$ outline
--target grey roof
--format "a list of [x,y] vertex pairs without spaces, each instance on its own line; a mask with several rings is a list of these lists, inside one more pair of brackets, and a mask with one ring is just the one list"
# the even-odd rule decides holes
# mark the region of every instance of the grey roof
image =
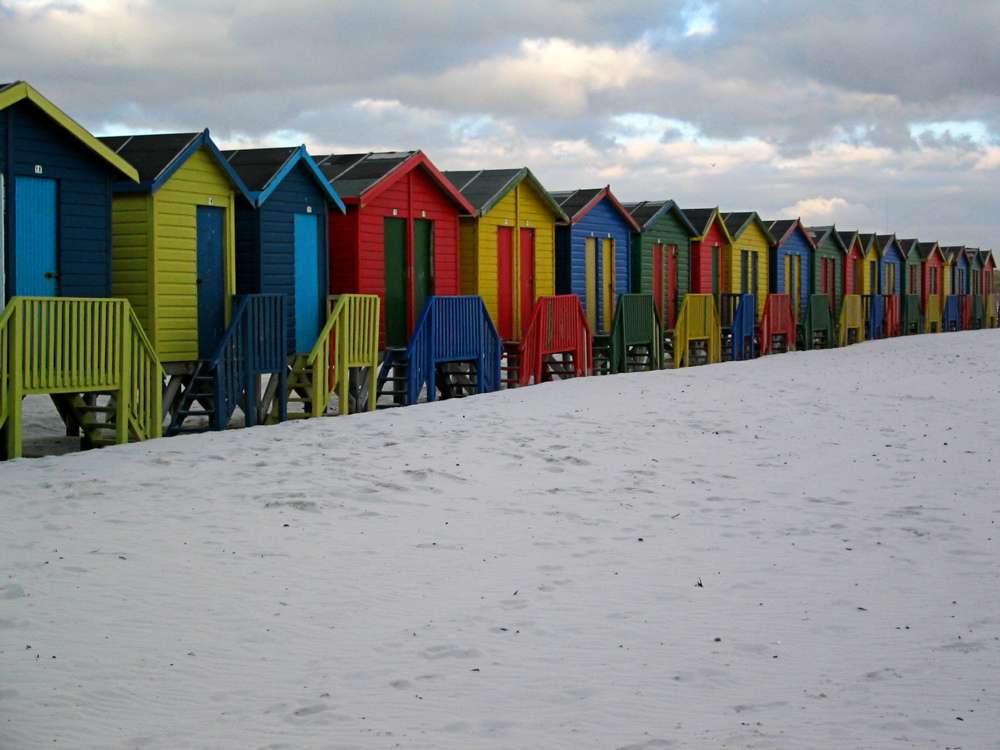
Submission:
[[331,155],[314,158],[318,166],[338,194],[343,198],[357,198],[415,155],[418,151],[407,151],[337,155]]
[[524,175],[527,170],[522,169],[504,169],[465,171],[444,171],[443,174],[477,211],[477,215],[481,216],[492,208],[500,198],[507,194]]
[[903,240],[896,239],[901,248],[905,257],[916,251],[917,251],[918,240],[915,237],[910,239],[901,239]]
[[607,188],[593,188],[591,189],[581,189],[573,191],[558,191],[549,193],[553,199],[572,221],[574,220],[579,212],[588,206],[593,199]]
[[695,209],[682,209],[684,214],[699,233],[697,236],[703,236],[710,230],[710,223],[718,208],[697,208]]
[[698,231],[691,223],[685,214],[676,204],[673,200],[658,200],[654,201],[646,201],[623,203],[622,207],[627,211],[642,231],[647,231],[666,213],[673,211],[691,236],[697,236]]
[[98,138],[101,142],[127,161],[137,170],[141,182],[154,181],[167,171],[177,158],[185,152],[192,142],[202,136],[203,132],[189,133],[107,136]]
[[779,243],[784,240],[786,236],[798,222],[798,219],[786,219],[784,220],[777,220],[769,222],[764,222],[771,232],[776,242]]
[[863,250],[866,252],[874,241],[876,240],[876,236],[871,233],[863,234],[865,233],[859,233],[859,238],[861,242]]
[[849,253],[856,236],[860,234],[855,230],[837,230],[837,235]]
[[935,247],[939,247],[938,242],[917,242],[917,250],[921,258],[926,260],[932,253]]
[[279,147],[275,148],[242,149],[222,151],[222,153],[243,181],[248,190],[255,192],[263,191],[280,172],[288,162],[298,151],[299,147]]
[[735,238],[754,216],[755,212],[752,211],[748,212],[732,212],[723,216],[723,221],[730,235]]
[[898,241],[895,234],[884,234],[880,235],[876,234],[876,240],[880,249],[884,252],[887,247],[895,241],[898,246]]

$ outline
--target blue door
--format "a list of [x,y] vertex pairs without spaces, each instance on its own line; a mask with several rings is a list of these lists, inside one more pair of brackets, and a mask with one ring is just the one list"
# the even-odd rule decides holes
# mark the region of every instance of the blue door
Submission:
[[15,278],[14,295],[55,297],[58,287],[57,246],[57,212],[56,181],[48,178],[17,176],[15,180],[15,260]]
[[319,227],[318,216],[314,214],[295,214],[294,219],[295,336],[296,352],[310,352],[317,341],[320,330],[322,300],[321,296]]
[[224,257],[225,209],[211,206],[197,206],[197,279],[199,354],[200,359],[211,358],[222,337],[225,327],[225,292]]

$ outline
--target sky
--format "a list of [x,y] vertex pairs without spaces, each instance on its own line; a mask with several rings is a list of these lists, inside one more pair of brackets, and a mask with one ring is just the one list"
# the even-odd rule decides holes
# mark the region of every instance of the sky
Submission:
[[421,149],[442,169],[530,167],[550,191],[608,185],[623,201],[673,198],[683,207],[720,205],[723,211],[755,210],[766,219],[788,218],[929,241],[994,249],[1000,223],[1000,3],[990,0],[884,2],[785,0],[703,2],[699,0],[528,0],[333,2],[329,0],[0,0],[0,80],[25,80],[96,135],[209,130],[222,147],[306,144],[312,154]]

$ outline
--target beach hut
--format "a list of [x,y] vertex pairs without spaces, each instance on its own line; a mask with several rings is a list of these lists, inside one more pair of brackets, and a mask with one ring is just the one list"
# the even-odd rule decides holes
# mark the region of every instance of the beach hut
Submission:
[[730,242],[724,254],[722,286],[725,294],[754,294],[756,299],[758,319],[762,316],[767,297],[770,278],[769,261],[770,247],[775,241],[769,230],[755,211],[727,213],[722,216]]
[[690,294],[710,294],[715,298],[716,306],[720,305],[723,288],[724,249],[730,244],[731,238],[718,208],[683,209],[684,214],[698,234],[691,239],[690,272]]
[[985,327],[996,328],[998,324],[998,316],[999,316],[996,281],[997,270],[994,256],[991,250],[980,251],[983,268],[982,284],[985,302],[986,314]]
[[917,239],[897,239],[903,260],[901,284],[901,332],[906,335],[924,332],[924,325],[922,316],[921,279],[921,259],[918,248],[919,243]]
[[673,329],[684,298],[691,288],[691,240],[699,232],[672,199],[622,204],[640,228],[632,237],[632,288],[635,292],[652,294],[664,330]]
[[569,219],[556,225],[556,294],[575,294],[580,298],[592,333],[596,335],[610,334],[617,294],[629,293],[631,276],[630,243],[632,233],[640,230],[638,226],[608,187],[554,192],[552,196]]
[[984,327],[986,314],[985,299],[982,294],[983,264],[980,249],[975,247],[966,247],[966,254],[969,265],[969,272],[970,324],[970,329],[980,329]]
[[945,296],[944,289],[944,276],[943,271],[944,257],[938,242],[917,242],[917,251],[921,261],[920,273],[920,285],[921,309],[924,321],[924,330],[929,333],[942,331],[942,313]]
[[459,258],[459,218],[462,213],[473,215],[475,209],[421,151],[407,151],[320,156],[314,160],[346,206],[346,214],[332,211],[329,217],[329,289],[331,294],[374,294],[380,297],[382,312],[380,346],[402,350],[413,335],[428,298],[435,295],[460,295]]
[[[0,84],[0,459],[22,455],[21,400],[27,394],[50,394],[71,435],[82,434],[85,447],[128,441],[129,433],[138,438],[159,436],[159,364],[131,310],[125,301],[108,299],[112,293],[112,185],[119,180],[135,184],[139,177],[135,169],[24,81]],[[146,367],[144,379],[131,365]],[[127,362],[122,353],[131,351],[134,359]],[[96,403],[97,394],[105,394],[102,404]]]
[[815,243],[799,219],[766,222],[773,239],[769,252],[769,293],[785,293],[790,295],[796,319],[801,322],[805,320],[811,289],[812,271],[812,263],[816,250]]
[[135,169],[100,142],[24,81],[0,85],[0,283],[0,310],[12,296],[110,297],[111,293],[111,183],[119,180],[138,181]]
[[245,295],[236,301],[235,244],[236,196],[251,201],[244,184],[205,130],[200,132],[102,137],[101,141],[138,170],[140,183],[115,183],[113,207],[113,294],[130,300],[169,376],[164,398],[171,417],[167,434],[225,428],[241,402],[248,426],[269,410],[257,388],[261,375],[285,376],[285,302],[277,295]]
[[463,215],[460,220],[460,240],[461,294],[482,296],[502,339],[506,342],[519,342],[527,328],[537,297],[555,295],[555,227],[557,221],[567,222],[568,218],[528,168],[462,171],[447,171],[443,173],[475,210],[472,214]]
[[885,338],[885,301],[882,291],[881,251],[875,234],[858,234],[861,257],[861,292],[867,339],[871,340]]
[[843,295],[858,295],[863,294],[863,268],[864,252],[859,231],[840,231],[836,232],[845,250],[843,277]]
[[344,214],[344,205],[303,146],[293,147],[229,150],[222,153],[247,188],[247,195],[237,195],[235,218],[235,289],[237,294],[282,294],[286,302],[286,349],[288,354],[311,351],[316,342],[325,317],[327,290],[327,229],[329,208]]
[[[238,295],[281,295],[285,302],[286,335],[284,348],[290,360],[285,401],[301,405],[289,414],[296,418],[325,414],[332,388],[340,392],[339,413],[345,413],[367,401],[360,392],[360,380],[350,392],[350,367],[375,368],[378,356],[378,323],[377,298],[360,298],[356,295],[343,295],[332,306],[328,300],[328,212],[345,213],[345,206],[304,146],[233,150],[222,152],[247,187],[249,200],[237,194],[235,226],[236,268],[236,291]],[[272,403],[267,419],[277,419],[272,398],[264,400]],[[268,384],[276,389],[280,384],[275,380]]]
[[844,295],[848,286],[845,279],[848,249],[834,225],[826,226],[805,227],[816,250],[811,264],[812,272],[811,288],[814,292],[828,295],[830,307],[835,317],[839,317]]

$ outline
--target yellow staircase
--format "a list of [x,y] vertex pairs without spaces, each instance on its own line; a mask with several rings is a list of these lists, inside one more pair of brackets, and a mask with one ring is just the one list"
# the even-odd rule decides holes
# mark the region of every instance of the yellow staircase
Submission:
[[674,329],[673,348],[674,368],[721,362],[721,330],[720,319],[713,295],[699,294],[687,294],[685,298]]
[[837,346],[842,347],[852,344],[861,342],[865,340],[865,319],[861,295],[845,295],[838,327]]
[[33,393],[51,395],[71,435],[82,431],[84,448],[126,443],[131,436],[141,441],[162,436],[163,369],[127,299],[14,297],[0,316],[0,459],[19,458],[23,451],[22,398]]
[[[329,298],[329,316],[311,352],[293,355],[287,382],[288,404],[302,404],[302,411],[289,409],[287,419],[322,417],[333,393],[338,392],[339,414],[347,414],[349,410],[350,369],[361,367],[368,368],[366,410],[375,410],[376,373],[378,366],[378,348],[380,301],[377,295],[347,294]],[[277,415],[273,410],[267,421],[271,425],[277,421]]]

